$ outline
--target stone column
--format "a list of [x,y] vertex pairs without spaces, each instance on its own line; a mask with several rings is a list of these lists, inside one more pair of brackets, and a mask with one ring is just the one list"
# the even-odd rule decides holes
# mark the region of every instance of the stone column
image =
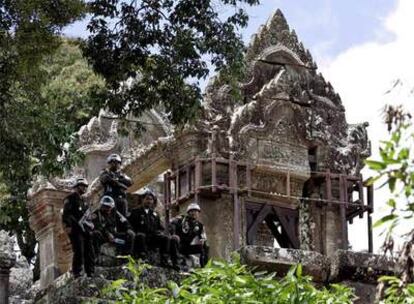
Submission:
[[45,288],[50,284],[61,274],[69,270],[72,253],[69,240],[62,228],[61,212],[63,207],[63,203],[64,197],[69,193],[59,190],[46,188],[32,194],[28,206],[30,215],[29,220],[30,226],[35,232],[36,238],[39,243],[40,265],[40,287]]
[[0,303],[4,304],[8,304],[9,292],[9,280],[10,268],[14,267],[16,257],[15,256],[13,247],[13,243],[8,235],[6,231],[0,231]]

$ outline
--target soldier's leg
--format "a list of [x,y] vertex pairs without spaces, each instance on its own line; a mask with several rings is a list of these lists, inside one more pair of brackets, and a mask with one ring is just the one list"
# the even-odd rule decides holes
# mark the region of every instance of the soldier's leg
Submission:
[[82,271],[83,259],[84,250],[83,243],[84,242],[83,238],[80,233],[76,232],[69,234],[73,252],[72,265],[72,272],[74,276],[75,277],[79,277]]
[[136,232],[135,243],[135,253],[137,258],[140,258],[145,260],[147,257],[148,251],[146,241],[146,236],[144,233],[138,232],[137,234]]
[[93,231],[91,234],[91,242],[94,249],[95,258],[98,258],[100,254],[100,251],[101,245],[105,243],[105,240],[101,232],[97,231]]
[[170,239],[168,236],[161,234],[159,234],[155,236],[155,242],[156,242],[161,254],[167,254],[169,253]]
[[158,235],[154,235],[153,240],[158,248],[159,248],[160,254],[160,262],[161,266],[169,266],[168,259],[170,255],[169,248],[170,244],[170,240],[168,236],[161,234],[156,234]]
[[115,202],[117,211],[119,211],[123,216],[127,217],[128,209],[128,204],[126,199],[121,197],[120,197],[115,200]]
[[209,259],[209,246],[205,243],[204,243],[202,248],[203,250],[200,256],[200,266],[203,267],[206,265]]
[[133,256],[135,255],[135,249],[136,235],[132,230],[128,230],[127,233],[127,249],[130,255]]
[[181,248],[181,252],[185,255],[196,254],[200,254],[200,267],[204,267],[208,261],[209,257],[208,255],[209,253],[209,248],[206,243],[197,245],[182,244]]
[[177,266],[178,264],[178,258],[179,252],[180,242],[178,237],[173,235],[170,239],[170,255],[173,266]]
[[92,276],[94,272],[95,260],[95,250],[93,245],[92,240],[90,235],[86,235],[84,239],[84,265],[87,276]]

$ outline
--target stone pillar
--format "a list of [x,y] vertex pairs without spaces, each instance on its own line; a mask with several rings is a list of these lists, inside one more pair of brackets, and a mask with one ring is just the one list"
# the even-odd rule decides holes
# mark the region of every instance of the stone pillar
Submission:
[[8,235],[6,231],[0,231],[0,303],[4,304],[8,304],[9,292],[9,280],[10,268],[14,267],[16,257],[15,256],[13,247],[13,243]]
[[61,274],[69,270],[72,253],[69,240],[62,227],[61,214],[64,197],[69,194],[67,192],[54,189],[42,189],[32,195],[28,205],[30,215],[29,218],[30,227],[34,230],[39,245],[40,263],[40,287],[45,288],[50,284]]
[[341,219],[339,212],[339,208],[336,206],[326,206],[325,230],[324,234],[325,238],[325,255],[332,256],[337,250],[342,248],[343,240],[342,234]]

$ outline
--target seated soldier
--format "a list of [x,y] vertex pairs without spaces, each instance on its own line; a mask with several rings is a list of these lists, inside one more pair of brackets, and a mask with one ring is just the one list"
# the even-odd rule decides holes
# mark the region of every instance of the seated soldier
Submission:
[[141,196],[141,205],[137,208],[131,210],[130,212],[129,221],[136,234],[138,256],[144,260],[148,259],[149,249],[153,250],[159,248],[160,254],[160,264],[163,266],[168,266],[169,239],[162,224],[159,216],[155,210],[154,210],[157,203],[157,199],[154,193],[147,188]]
[[104,195],[100,201],[100,208],[92,214],[91,218],[93,222],[94,228],[92,232],[92,238],[95,250],[98,257],[101,246],[105,243],[111,243],[116,245],[116,247],[121,249],[121,253],[135,256],[135,234],[131,228],[127,220],[120,212],[115,209],[115,203],[112,197]]
[[200,254],[200,266],[204,267],[208,260],[208,253],[209,249],[206,242],[206,233],[205,235],[203,224],[198,220],[201,209],[197,203],[191,203],[187,209],[187,215],[182,215],[175,218],[171,221],[169,227],[171,235],[172,235],[170,243],[172,256],[176,256],[176,252],[179,252],[184,255],[196,254]]

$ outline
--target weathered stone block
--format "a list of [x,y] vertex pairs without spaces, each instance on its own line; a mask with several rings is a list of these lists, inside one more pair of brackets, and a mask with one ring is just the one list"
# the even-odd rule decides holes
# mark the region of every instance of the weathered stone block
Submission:
[[391,275],[394,273],[395,261],[387,257],[361,252],[356,252],[341,250],[337,250],[335,254],[331,259],[331,270],[330,281],[342,281],[347,280],[358,281],[366,283],[376,283],[378,278],[383,275]]
[[297,264],[302,264],[303,272],[307,275],[311,275],[316,282],[325,282],[328,278],[330,266],[329,260],[321,254],[316,252],[292,249],[251,246],[245,246],[239,250],[241,256],[242,262],[252,266],[258,266],[259,268],[274,272],[276,272],[278,276],[284,276],[291,267]]

